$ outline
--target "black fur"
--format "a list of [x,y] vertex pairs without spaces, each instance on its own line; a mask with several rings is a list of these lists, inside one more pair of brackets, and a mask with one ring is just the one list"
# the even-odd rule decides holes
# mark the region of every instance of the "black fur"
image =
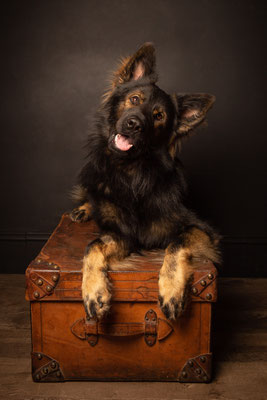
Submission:
[[[96,220],[102,232],[116,235],[131,245],[131,250],[158,248],[166,248],[170,242],[177,242],[180,235],[194,227],[198,227],[209,235],[212,241],[217,240],[217,235],[209,225],[199,220],[194,213],[185,207],[184,202],[186,187],[182,165],[178,158],[178,150],[181,139],[203,121],[206,113],[214,101],[214,97],[208,94],[168,95],[156,85],[154,47],[150,44],[145,44],[125,63],[115,75],[113,86],[98,110],[95,122],[89,133],[87,162],[79,176],[79,183],[85,190],[81,203],[88,201],[92,206],[92,218]],[[114,140],[118,133],[133,147],[126,151],[116,147]],[[131,104],[131,101],[141,101],[128,98],[130,93],[142,93],[143,98],[141,104]],[[165,115],[161,121],[161,111]],[[113,211],[110,215],[110,206]]]

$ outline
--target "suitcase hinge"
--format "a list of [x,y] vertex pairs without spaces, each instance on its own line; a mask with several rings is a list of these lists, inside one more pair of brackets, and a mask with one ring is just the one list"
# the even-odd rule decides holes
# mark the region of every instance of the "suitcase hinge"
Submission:
[[184,366],[179,374],[178,381],[183,382],[201,382],[208,383],[211,379],[211,366],[212,356],[211,352],[206,354],[202,354],[194,358],[189,359]]
[[62,371],[58,362],[52,358],[40,352],[32,352],[32,377],[35,382],[39,382],[50,381],[50,382],[57,381],[64,381],[64,377]]
[[29,300],[33,301],[37,301],[41,299],[46,296],[51,296],[54,292],[54,290],[58,283],[60,279],[60,271],[59,267],[55,264],[51,262],[45,260],[39,259],[34,262],[34,266],[32,270],[31,269],[28,276],[27,285],[27,291]]
[[213,302],[217,300],[217,294],[216,285],[214,285],[214,281],[215,281],[217,276],[217,272],[215,269],[212,273],[210,272],[205,275],[200,279],[192,285],[191,290],[192,294],[197,297],[201,298],[201,299],[209,302]]

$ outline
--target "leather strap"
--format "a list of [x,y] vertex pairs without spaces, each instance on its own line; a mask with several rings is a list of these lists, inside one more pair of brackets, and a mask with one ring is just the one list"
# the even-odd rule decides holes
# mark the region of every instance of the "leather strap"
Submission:
[[71,332],[78,338],[82,340],[87,340],[91,346],[95,346],[98,341],[99,335],[106,336],[115,336],[122,337],[144,335],[145,341],[148,346],[154,345],[157,339],[162,340],[166,338],[172,332],[173,328],[168,321],[158,318],[156,312],[151,309],[145,315],[144,322],[124,323],[115,323],[99,322],[95,319],[90,319],[82,318],[75,321],[71,328]]

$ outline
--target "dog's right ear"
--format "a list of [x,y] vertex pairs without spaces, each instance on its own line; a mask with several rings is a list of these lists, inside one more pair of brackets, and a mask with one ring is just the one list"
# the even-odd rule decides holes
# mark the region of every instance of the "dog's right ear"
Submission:
[[155,53],[155,49],[152,43],[146,42],[139,48],[135,54],[122,60],[118,70],[114,72],[113,77],[112,85],[115,87],[133,80],[137,80],[150,75],[154,82],[156,81],[155,71],[156,61]]

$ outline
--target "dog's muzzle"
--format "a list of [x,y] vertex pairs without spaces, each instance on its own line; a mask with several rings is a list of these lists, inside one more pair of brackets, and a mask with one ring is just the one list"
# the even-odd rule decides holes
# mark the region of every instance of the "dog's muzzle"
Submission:
[[117,149],[123,151],[127,151],[134,147],[140,139],[140,134],[144,133],[145,127],[145,121],[143,115],[132,114],[128,114],[119,120],[117,124],[117,134],[115,135],[114,144]]

